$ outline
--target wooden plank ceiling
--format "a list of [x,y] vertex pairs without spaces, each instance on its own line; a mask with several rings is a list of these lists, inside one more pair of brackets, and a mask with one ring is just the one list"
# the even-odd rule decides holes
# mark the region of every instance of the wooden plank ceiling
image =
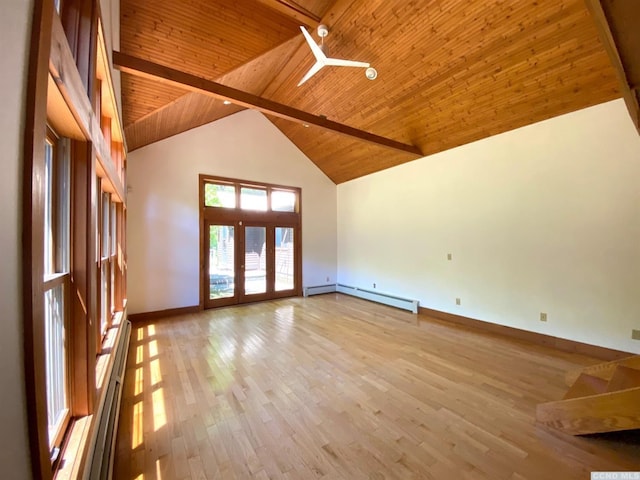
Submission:
[[[191,0],[186,2],[139,0],[121,0],[121,52],[247,92],[373,134],[417,147],[424,156],[621,96],[620,76],[612,65],[592,10],[581,0],[439,0],[355,2],[334,0]],[[128,146],[132,150],[237,112],[241,107],[222,103],[210,95],[123,72],[123,115]],[[269,116],[273,123],[337,184],[418,158],[415,154],[384,148],[314,126],[304,127],[302,123]],[[316,40],[318,21],[330,27],[326,41],[330,56],[369,62],[379,71],[377,80],[366,80],[363,69],[326,67],[299,88],[296,84],[315,61],[298,27],[304,22]]]

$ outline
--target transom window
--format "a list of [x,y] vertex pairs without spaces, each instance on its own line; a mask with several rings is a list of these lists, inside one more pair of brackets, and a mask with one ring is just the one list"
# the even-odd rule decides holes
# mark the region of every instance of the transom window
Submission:
[[204,183],[204,207],[228,208],[233,209],[237,208],[248,211],[265,212],[269,211],[278,212],[288,212],[299,213],[299,190],[265,185],[246,184],[242,182],[223,179],[206,179]]
[[205,183],[205,200],[204,205],[207,207],[211,207],[236,208],[236,189],[234,185],[223,184],[219,183]]
[[297,207],[297,196],[295,192],[284,190],[273,190],[271,198],[272,202],[272,211],[289,212],[295,212]]
[[268,197],[266,189],[245,187],[241,187],[241,202],[240,207],[244,210],[267,211],[268,207],[267,202]]

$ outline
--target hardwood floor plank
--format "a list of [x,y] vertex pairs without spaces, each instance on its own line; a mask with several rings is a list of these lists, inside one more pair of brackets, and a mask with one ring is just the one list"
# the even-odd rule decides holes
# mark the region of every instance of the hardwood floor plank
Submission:
[[162,319],[134,326],[125,380],[119,425],[114,478],[125,480],[222,479],[491,479],[588,478],[590,471],[640,471],[640,433],[583,437],[565,435],[534,423],[537,403],[563,398],[565,373],[594,363],[598,360],[458,326],[338,294],[308,298],[295,298]]

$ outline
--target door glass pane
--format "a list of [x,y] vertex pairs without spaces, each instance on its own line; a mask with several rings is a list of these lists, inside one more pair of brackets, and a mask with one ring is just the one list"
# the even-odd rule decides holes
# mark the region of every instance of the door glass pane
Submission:
[[266,227],[245,227],[245,294],[249,294],[266,293]]
[[235,187],[232,185],[219,184],[205,183],[205,206],[210,207],[214,207],[235,208],[236,204]]
[[271,195],[272,203],[272,211],[290,212],[294,212],[296,205],[296,193],[291,191],[284,191],[274,190]]
[[235,272],[234,253],[235,247],[234,230],[234,226],[218,225],[211,225],[209,228],[209,298],[213,299],[233,297],[235,288],[234,280]]
[[275,259],[275,291],[290,290],[294,288],[294,229],[289,227],[276,227],[275,232],[275,244],[276,248]]
[[267,191],[264,189],[251,188],[245,187],[241,187],[241,208],[244,210],[248,210],[267,211]]

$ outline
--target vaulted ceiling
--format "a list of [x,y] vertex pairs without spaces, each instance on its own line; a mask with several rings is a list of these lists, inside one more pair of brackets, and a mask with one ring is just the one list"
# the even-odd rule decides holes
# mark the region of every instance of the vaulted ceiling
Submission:
[[[218,96],[197,84],[182,84],[175,72],[229,87],[291,110],[311,114],[319,122],[309,122],[268,112],[267,117],[336,184],[476,140],[622,96],[630,103],[620,69],[611,59],[618,51],[606,51],[607,20],[602,21],[585,0],[417,0],[413,1],[279,0],[121,0],[121,53],[171,69],[172,75],[147,75],[128,69],[122,76],[123,117],[129,151],[227,116],[247,107],[246,102],[223,103]],[[315,61],[299,29],[304,24],[319,42],[316,27],[321,22],[330,28],[325,40],[331,56],[368,62],[378,70],[378,78],[370,82],[360,68],[326,67],[300,87],[296,85]],[[411,152],[346,134],[339,128],[326,128],[326,121],[416,148]]]

